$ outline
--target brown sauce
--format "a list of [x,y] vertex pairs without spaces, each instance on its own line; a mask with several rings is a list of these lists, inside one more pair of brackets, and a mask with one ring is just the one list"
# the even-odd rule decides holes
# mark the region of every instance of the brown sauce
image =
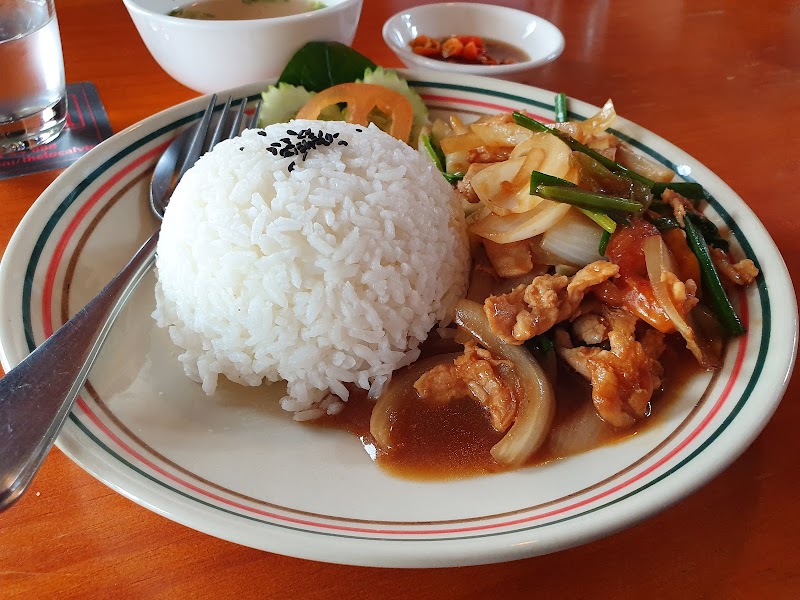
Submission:
[[483,38],[484,43],[484,47],[486,54],[494,58],[500,64],[510,64],[528,61],[530,59],[529,55],[520,48],[512,44],[499,40],[488,38]]
[[[395,476],[418,480],[442,480],[466,478],[509,470],[491,457],[490,450],[503,436],[491,427],[486,411],[476,402],[467,398],[442,406],[420,400],[413,388],[408,387],[393,420],[392,435],[396,443],[389,453],[376,450],[370,431],[370,417],[374,403],[360,390],[353,393],[344,410],[338,415],[310,422],[311,425],[348,431],[358,437],[379,466]],[[562,363],[558,363],[558,374],[555,385],[557,412],[552,432],[545,445],[522,466],[538,465],[627,439],[658,421],[674,398],[678,397],[687,384],[701,370],[688,352],[668,346],[662,358],[665,372],[662,390],[653,396],[651,414],[631,428],[620,430],[607,425],[596,415],[591,400],[591,390],[588,383]],[[569,433],[577,428],[586,435],[577,437]]]

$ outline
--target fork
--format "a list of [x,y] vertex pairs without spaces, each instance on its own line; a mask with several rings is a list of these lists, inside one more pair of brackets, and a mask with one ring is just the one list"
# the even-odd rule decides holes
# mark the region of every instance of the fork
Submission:
[[[128,263],[99,294],[0,380],[0,512],[13,504],[28,487],[58,435],[116,318],[137,286],[154,263],[161,225],[141,247]],[[232,104],[230,96],[222,108],[214,132],[208,137],[217,100],[213,95],[198,125],[185,133],[193,132],[188,147],[186,133],[176,138],[158,161],[151,184],[150,204],[157,217],[162,218],[172,189],[199,157],[224,138],[229,139],[239,134],[248,98],[241,99],[231,126],[225,131]],[[247,127],[256,126],[260,103]]]

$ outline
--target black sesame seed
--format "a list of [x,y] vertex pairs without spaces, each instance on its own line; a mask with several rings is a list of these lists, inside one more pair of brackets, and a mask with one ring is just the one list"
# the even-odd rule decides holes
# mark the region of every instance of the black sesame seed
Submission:
[[287,144],[291,143],[291,141],[289,137],[284,137],[286,138],[281,138],[281,141]]
[[245,148],[244,147],[240,147],[239,149],[240,151],[244,151]]
[[274,142],[270,144],[273,147],[280,147],[281,145],[281,143],[279,142]]
[[348,144],[346,141],[342,140],[340,140],[339,142],[338,140],[338,145],[345,146],[349,145]]
[[331,137],[335,138],[338,138],[340,134],[338,132],[332,135],[334,136]]
[[272,148],[270,147],[266,149],[273,154],[275,156],[276,156],[278,152],[276,148]]
[[356,132],[362,132],[364,131],[360,128],[356,128]]
[[293,136],[297,136],[298,135],[297,132],[296,132],[292,130],[287,130],[287,133]]
[[261,130],[257,131],[257,134],[261,136],[267,136],[267,133],[265,131]]
[[289,164],[288,168],[288,172],[290,172],[290,173],[294,170],[295,166],[295,162],[293,161]]

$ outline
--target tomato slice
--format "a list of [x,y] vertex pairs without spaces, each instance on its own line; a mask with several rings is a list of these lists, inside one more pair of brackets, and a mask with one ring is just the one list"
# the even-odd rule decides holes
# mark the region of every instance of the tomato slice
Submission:
[[344,83],[326,89],[313,96],[297,113],[296,118],[301,119],[316,119],[324,108],[337,104],[346,103],[349,109],[347,117],[348,122],[368,126],[368,114],[373,108],[377,108],[391,118],[391,123],[388,133],[398,139],[407,142],[410,135],[413,118],[413,109],[409,100],[399,93],[382,86],[362,83]]
[[660,234],[657,228],[643,219],[634,219],[629,226],[619,226],[610,239],[606,249],[606,255],[609,259],[620,267],[620,276],[623,277],[629,274],[644,277],[648,275],[642,245],[644,239]]
[[628,275],[615,281],[606,281],[592,288],[592,292],[605,303],[615,307],[622,307],[663,333],[671,333],[675,331],[674,325],[656,299],[651,284],[646,277],[634,275]]
[[676,262],[678,273],[675,274],[684,282],[691,278],[698,286],[698,292],[700,291],[701,275],[698,259],[688,246],[684,232],[679,229],[671,229],[661,234],[664,241]]

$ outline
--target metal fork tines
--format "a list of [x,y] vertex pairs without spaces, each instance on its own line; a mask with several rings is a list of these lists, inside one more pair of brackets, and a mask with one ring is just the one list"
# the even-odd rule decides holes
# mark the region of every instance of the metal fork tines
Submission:
[[[171,144],[157,164],[153,176],[150,192],[150,201],[153,212],[160,219],[163,215],[172,192],[180,179],[196,163],[200,156],[211,150],[218,142],[238,136],[245,117],[248,97],[237,101],[231,97],[222,105],[217,105],[217,96],[213,95],[199,121],[192,127],[181,133]],[[245,128],[254,128],[257,124],[261,104],[259,99],[251,117],[247,120]],[[238,107],[231,119],[232,107],[238,101]]]
[[[212,98],[196,129],[179,172],[178,179],[182,177],[189,168],[197,161],[204,151],[211,150],[218,143],[224,139],[230,139],[239,135],[248,102],[248,98],[242,98],[239,102],[239,106],[228,129],[227,134],[224,133],[231,110],[233,98],[229,96],[217,118],[217,122],[210,139],[206,141],[207,132],[210,130],[217,97],[215,93]],[[245,128],[254,128],[257,122],[261,104],[260,99],[251,117]]]

